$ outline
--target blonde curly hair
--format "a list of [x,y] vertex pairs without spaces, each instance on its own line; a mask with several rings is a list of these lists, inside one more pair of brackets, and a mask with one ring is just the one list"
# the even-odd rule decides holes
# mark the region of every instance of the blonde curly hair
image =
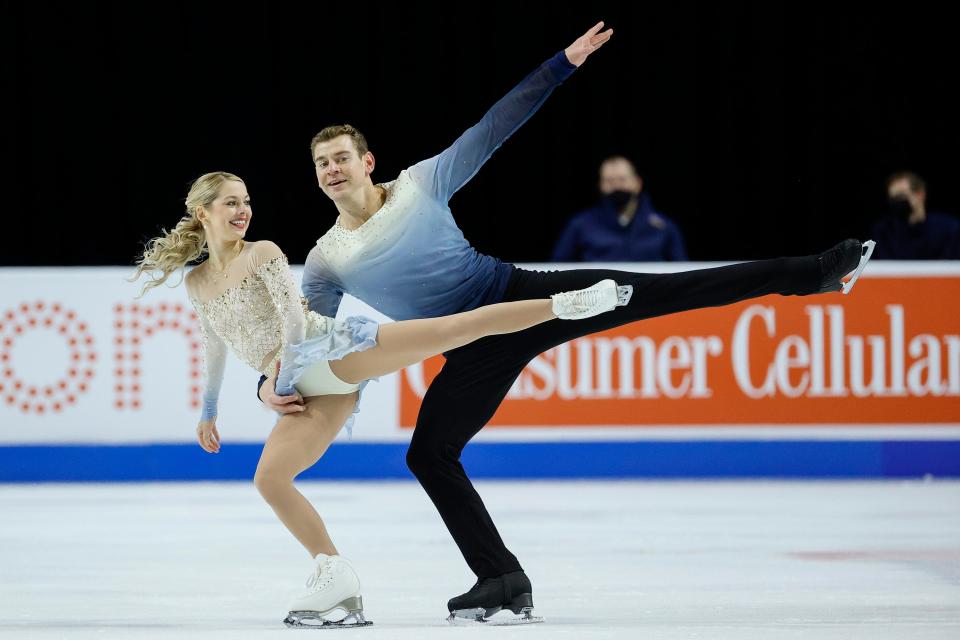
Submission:
[[147,291],[164,283],[175,272],[182,269],[188,264],[201,258],[207,253],[205,233],[201,222],[197,217],[197,208],[210,206],[218,196],[222,185],[228,181],[244,182],[241,178],[233,174],[221,171],[204,174],[194,181],[185,200],[186,213],[171,231],[163,230],[163,235],[152,239],[146,243],[142,256],[137,262],[136,270],[128,281],[134,282],[146,273],[150,279],[144,285],[138,297],[142,297]]

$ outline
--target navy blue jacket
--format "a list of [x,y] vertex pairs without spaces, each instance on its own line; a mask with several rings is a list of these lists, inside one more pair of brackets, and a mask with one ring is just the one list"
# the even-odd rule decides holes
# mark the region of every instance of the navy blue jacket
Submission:
[[872,237],[877,243],[873,257],[879,259],[921,260],[926,259],[960,259],[960,220],[949,215],[940,213],[927,213],[925,221],[911,225],[903,218],[891,216],[885,217],[875,223]]
[[619,213],[613,205],[605,200],[593,207],[576,214],[570,221],[556,244],[551,259],[557,262],[593,261],[597,262],[670,261],[686,261],[687,256],[682,236],[677,226],[665,216],[654,210],[647,195],[641,192],[636,214],[627,226],[621,226],[618,220]]

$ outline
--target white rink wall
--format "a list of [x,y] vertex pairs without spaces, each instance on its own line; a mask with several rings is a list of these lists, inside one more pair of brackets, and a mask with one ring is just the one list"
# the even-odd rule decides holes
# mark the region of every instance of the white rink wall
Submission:
[[[123,268],[0,268],[0,462],[0,480],[72,479],[70,474],[49,476],[42,469],[24,470],[50,446],[66,457],[113,451],[113,447],[142,447],[136,451],[173,451],[156,447],[192,447],[202,371],[198,329],[184,287],[158,288],[136,301],[139,285],[125,281],[131,270]],[[808,454],[818,458],[829,441],[850,450],[840,458],[890,455],[891,447],[908,447],[893,457],[921,459],[942,444],[950,451],[960,440],[960,411],[955,424],[928,424],[920,415],[914,423],[813,425],[795,424],[605,424],[601,414],[595,424],[518,426],[485,429],[477,438],[478,445],[490,445],[489,454],[542,457],[545,469],[550,456],[566,459],[563,446],[590,445],[580,451],[601,457],[580,466],[586,476],[603,469],[606,458],[618,451],[625,456],[621,471],[628,476],[659,472],[628,469],[630,456],[653,452],[681,461],[710,443],[730,452],[747,443],[778,447],[776,455],[787,455],[791,441],[814,447]],[[400,382],[395,374],[368,385],[351,442],[341,433],[337,441],[351,446],[370,445],[363,455],[390,457],[388,477],[396,477],[412,429],[400,427]],[[222,390],[218,423],[226,444],[245,449],[247,457],[254,456],[275,418],[255,397],[258,374],[230,356]],[[960,265],[952,263],[871,263],[863,277],[960,278]],[[960,470],[944,452],[924,468],[894,463],[892,475],[949,475]],[[661,272],[716,266],[715,264],[669,264],[589,265],[636,271]],[[339,316],[362,314],[381,320],[387,319],[361,302],[346,296]],[[859,465],[853,475],[888,475],[890,461]],[[715,469],[691,467],[694,477],[734,474],[735,465]],[[948,374],[960,368],[946,348],[941,368],[946,382]],[[572,268],[579,265],[536,264],[527,268]],[[494,478],[510,472],[490,470]],[[841,475],[846,461],[832,471]],[[813,477],[826,472],[810,467]],[[802,474],[799,468],[786,475]]]

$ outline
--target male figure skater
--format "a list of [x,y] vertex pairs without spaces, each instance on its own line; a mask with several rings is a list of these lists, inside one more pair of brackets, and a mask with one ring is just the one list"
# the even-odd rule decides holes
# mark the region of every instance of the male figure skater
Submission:
[[[347,124],[323,129],[310,145],[320,187],[340,213],[334,226],[321,237],[307,258],[301,287],[313,311],[335,317],[343,293],[349,293],[396,320],[444,315],[498,302],[544,297],[560,291],[583,288],[607,277],[634,288],[629,303],[603,315],[574,323],[550,322],[511,335],[489,337],[446,353],[446,363],[424,396],[406,463],[429,495],[478,581],[469,591],[448,601],[451,616],[482,620],[505,608],[520,616],[515,621],[534,621],[531,583],[515,556],[508,550],[459,461],[462,448],[488,422],[524,366],[538,354],[577,337],[643,319],[696,308],[724,305],[767,294],[796,295],[841,291],[841,278],[866,264],[859,240],[847,240],[819,255],[774,259],[674,274],[644,274],[604,270],[578,270],[546,273],[524,270],[477,252],[465,239],[448,207],[449,198],[477,172],[490,155],[537,110],[550,93],[613,35],[600,22],[529,75],[442,153],[407,168],[394,181],[375,185],[370,177],[376,163],[361,133]],[[261,379],[260,399],[280,412],[299,411],[296,396],[278,397],[274,392],[274,379]]]

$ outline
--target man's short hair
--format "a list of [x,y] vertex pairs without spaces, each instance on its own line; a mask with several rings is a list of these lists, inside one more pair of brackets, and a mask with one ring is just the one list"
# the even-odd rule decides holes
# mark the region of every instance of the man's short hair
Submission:
[[918,175],[910,171],[899,171],[890,175],[887,181],[887,189],[894,183],[903,180],[907,180],[911,192],[916,193],[921,191],[926,192],[926,182]]
[[368,152],[368,147],[367,142],[363,134],[353,126],[348,124],[338,125],[328,126],[315,135],[310,144],[311,156],[313,155],[316,146],[321,143],[329,141],[342,135],[347,135],[352,139],[358,153],[361,157]]
[[599,166],[599,171],[602,171],[603,166],[609,163],[622,161],[628,164],[635,175],[639,176],[635,163],[631,161],[627,156],[616,154],[607,157],[602,160]]

